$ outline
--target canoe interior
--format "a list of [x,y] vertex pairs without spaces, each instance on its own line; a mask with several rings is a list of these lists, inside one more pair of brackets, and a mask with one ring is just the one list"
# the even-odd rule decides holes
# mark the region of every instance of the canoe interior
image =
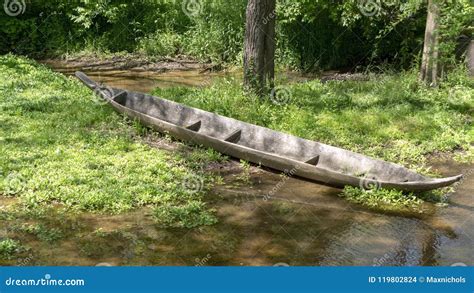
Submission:
[[250,148],[308,163],[323,169],[358,177],[368,177],[383,181],[396,182],[426,181],[430,179],[407,169],[399,165],[375,159],[349,151],[283,133],[198,109],[189,107],[167,100],[140,93],[109,88],[103,95],[126,107],[155,118],[190,129],[199,133]]

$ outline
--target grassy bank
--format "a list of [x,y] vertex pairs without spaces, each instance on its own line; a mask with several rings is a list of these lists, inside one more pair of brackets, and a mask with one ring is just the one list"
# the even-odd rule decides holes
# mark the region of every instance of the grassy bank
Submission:
[[472,127],[472,116],[474,104],[474,81],[459,72],[452,75],[453,80],[442,85],[440,89],[432,89],[419,86],[414,73],[372,76],[369,81],[330,81],[322,84],[319,80],[302,83],[286,85],[278,87],[276,96],[260,99],[242,93],[240,81],[233,79],[224,79],[207,88],[198,89],[186,88],[156,89],[154,94],[195,107],[317,141],[345,148],[379,158],[403,164],[417,170],[426,163],[426,155],[437,152],[448,152],[456,150],[464,150],[464,160],[472,160],[473,149],[470,145],[474,140],[474,131]]
[[216,219],[201,199],[212,179],[201,170],[210,161],[220,160],[221,156],[211,151],[200,149],[189,155],[182,152],[170,152],[150,147],[142,142],[140,135],[145,131],[142,127],[114,113],[110,108],[100,104],[90,91],[76,81],[65,77],[24,58],[8,55],[0,57],[0,195],[19,198],[19,210],[38,214],[44,209],[54,205],[69,212],[82,211],[115,214],[146,206],[152,208],[156,222],[165,226],[192,227],[214,223]]

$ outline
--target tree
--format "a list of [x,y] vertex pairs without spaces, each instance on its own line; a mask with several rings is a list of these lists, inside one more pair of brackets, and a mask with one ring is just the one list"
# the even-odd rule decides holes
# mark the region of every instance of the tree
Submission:
[[246,16],[246,26],[244,46],[244,88],[257,94],[262,97],[268,89],[274,87],[274,66],[275,44],[275,0],[249,0],[247,5]]
[[420,80],[428,85],[432,86],[436,86],[437,84],[439,72],[438,73],[439,38],[438,34],[440,9],[437,0],[428,0],[428,9],[427,17],[425,33],[421,69],[420,74]]
[[467,63],[469,71],[470,76],[474,76],[474,40],[471,40],[468,47],[466,54],[467,59]]

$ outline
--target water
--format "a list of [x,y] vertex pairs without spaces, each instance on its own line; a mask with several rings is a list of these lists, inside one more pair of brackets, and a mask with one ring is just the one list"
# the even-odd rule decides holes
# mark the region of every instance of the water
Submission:
[[163,72],[131,70],[109,69],[104,69],[99,66],[90,68],[85,68],[80,65],[69,65],[64,61],[49,60],[42,62],[57,71],[67,75],[72,75],[78,70],[83,71],[97,81],[113,87],[122,88],[134,91],[149,92],[158,87],[167,88],[181,86],[204,86],[209,84],[214,77],[227,75],[223,73],[201,73],[203,69],[194,69],[175,71],[169,71]]
[[[157,68],[153,71],[147,71],[140,67],[124,70],[114,68],[108,65],[104,66],[100,65],[95,66],[85,65],[89,63],[83,62],[69,63],[62,60],[45,60],[40,62],[53,69],[66,75],[72,75],[77,71],[82,71],[97,81],[113,87],[148,93],[158,87],[165,88],[181,86],[190,87],[209,86],[216,77],[241,77],[242,71],[211,71],[200,68],[196,65],[188,65],[186,70],[168,70],[169,67],[173,68],[180,65],[163,65],[163,68]],[[311,75],[307,76],[292,72],[282,72],[277,76],[288,81],[304,81],[311,77]]]
[[[245,265],[367,265],[371,266],[404,265],[473,265],[474,245],[474,166],[455,163],[446,158],[432,162],[433,168],[446,176],[464,173],[466,177],[451,196],[451,204],[447,207],[430,206],[424,214],[387,214],[371,211],[337,197],[340,190],[294,178],[285,179],[283,184],[279,184],[283,179],[277,172],[251,167],[248,182],[237,176],[239,169],[238,163],[231,161],[213,171],[224,177],[225,184],[214,187],[205,199],[216,210],[220,222],[216,225],[192,230],[178,229],[164,229],[154,225],[150,210],[143,209],[117,216],[86,214],[59,214],[54,210],[37,222],[66,231],[64,237],[52,244],[18,233],[18,237],[32,249],[21,258],[8,261],[8,264],[27,265],[156,265]],[[107,72],[95,74],[111,85],[129,89],[147,92],[156,86],[201,86],[219,74],[202,76],[198,71],[157,73]],[[10,199],[0,198],[0,210],[15,202]],[[269,194],[272,198],[265,200]]]
[[[292,265],[450,265],[458,263],[473,264],[474,240],[473,226],[474,222],[473,214],[474,210],[473,191],[474,182],[472,166],[462,165],[447,161],[433,163],[434,167],[445,175],[452,175],[460,172],[471,173],[458,187],[456,192],[451,195],[452,205],[444,208],[432,206],[428,212],[419,215],[407,214],[386,214],[372,212],[347,202],[337,197],[339,190],[296,179],[291,179],[274,195],[281,200],[264,202],[261,198],[247,203],[251,212],[239,217],[253,237],[244,237],[247,244],[242,246],[248,257],[253,254],[251,264],[267,265],[281,262]],[[251,177],[255,182],[254,187],[244,191],[228,188],[222,194],[236,193],[232,197],[248,199],[250,194],[266,195],[281,180],[279,176],[265,171],[261,171]],[[237,205],[226,209],[234,211],[225,215],[234,220],[234,215],[245,214],[242,208]]]

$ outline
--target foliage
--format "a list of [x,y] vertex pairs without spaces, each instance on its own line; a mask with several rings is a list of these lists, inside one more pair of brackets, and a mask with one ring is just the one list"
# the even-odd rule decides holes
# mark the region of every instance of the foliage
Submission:
[[457,61],[456,59],[464,52],[465,47],[469,40],[473,38],[474,22],[474,7],[471,0],[459,0],[455,1],[442,1],[442,7],[440,21],[440,48],[441,62],[445,67],[452,68],[456,66]]
[[0,240],[0,260],[2,259],[6,259],[8,260],[14,257],[14,255],[20,251],[21,247],[21,246],[17,241],[10,239],[6,239],[4,240]]
[[419,209],[423,201],[417,197],[413,193],[405,194],[403,192],[395,190],[380,189],[364,190],[358,188],[346,186],[340,196],[352,202],[365,205],[369,207],[374,208],[395,211],[401,211],[405,210],[410,211]]
[[[373,56],[380,57],[381,50],[387,50],[381,46],[389,45],[398,39],[402,46],[395,46],[396,51],[391,51],[389,55],[398,59],[406,65],[410,65],[408,62],[418,56],[419,50],[415,50],[423,43],[423,33],[427,11],[427,0],[406,0],[402,1],[382,1],[377,5],[370,18],[372,25],[371,30],[375,33],[374,37],[376,46],[370,50]],[[471,0],[435,0],[440,7],[440,26],[438,32],[440,36],[440,52],[441,64],[450,68],[455,67],[465,50],[465,43],[473,37],[472,34],[474,14],[474,7]],[[368,7],[360,6],[361,1],[351,0],[346,2],[341,7],[341,19],[343,24],[349,27],[360,26],[362,20],[360,12],[361,9],[367,11]],[[378,3],[373,0],[372,3]],[[368,33],[367,29],[364,33]]]
[[[193,156],[178,153],[173,155],[166,151],[152,148],[143,143],[132,123],[113,113],[111,109],[100,104],[91,92],[74,80],[68,79],[26,59],[7,55],[0,57],[0,194],[18,197],[24,209],[37,211],[52,204],[59,204],[69,210],[114,213],[122,212],[145,206],[156,208],[179,205],[184,213],[189,210],[209,219],[215,219],[201,199],[211,178],[200,170],[217,157],[214,153],[199,149]],[[186,180],[190,175],[202,178],[203,186],[194,193],[186,189]],[[29,231],[46,239],[56,239],[55,232],[33,227]],[[211,223],[197,218],[195,225]],[[192,222],[195,218],[188,220],[187,227]],[[172,222],[174,218],[161,220]]]
[[410,212],[423,213],[423,202],[430,202],[440,206],[448,205],[449,200],[449,193],[453,192],[453,187],[449,187],[425,192],[420,193],[406,192],[390,189],[376,188],[376,186],[372,189],[366,190],[355,187],[346,186],[339,195],[341,197],[351,202],[363,205],[377,210],[397,212]]
[[44,225],[40,224],[23,224],[23,225],[16,227],[12,227],[11,230],[28,234],[35,235],[39,240],[52,243],[59,240],[63,237],[62,233],[59,229],[55,228],[49,228]]
[[147,36],[140,40],[138,47],[139,52],[143,53],[150,56],[174,56],[181,51],[181,40],[180,35],[168,32],[162,33],[157,33]]
[[203,213],[204,207],[202,202],[193,201],[181,206],[175,205],[163,205],[155,209],[155,216],[158,222],[159,223],[167,227],[192,228],[203,225],[211,225],[217,223],[216,218],[212,216],[208,213]]
[[[93,0],[70,1],[49,0],[45,1],[28,1],[25,13],[16,17],[0,16],[0,30],[1,34],[0,53],[13,52],[38,56],[75,53],[84,49],[99,52],[138,52],[159,57],[188,55],[202,61],[241,63],[242,55],[246,1],[198,0],[198,6],[189,8],[183,0],[153,0],[131,1]],[[426,17],[426,0],[380,1],[279,0],[277,7],[277,61],[281,65],[305,71],[315,71],[331,68],[354,68],[367,65],[389,63],[398,68],[407,68],[417,62],[423,40]],[[451,64],[456,61],[456,52],[460,52],[456,46],[457,39],[462,34],[471,37],[472,31],[473,7],[469,0],[445,1],[442,20],[443,57]],[[375,3],[373,10],[360,4],[366,2]]]

